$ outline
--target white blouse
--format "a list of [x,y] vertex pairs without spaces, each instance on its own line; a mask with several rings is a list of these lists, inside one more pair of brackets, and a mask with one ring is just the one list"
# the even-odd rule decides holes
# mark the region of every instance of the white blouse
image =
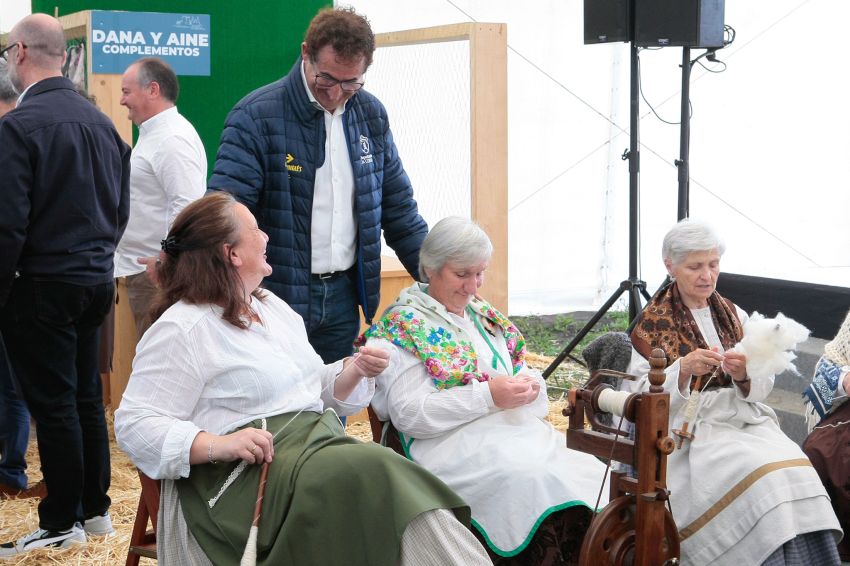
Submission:
[[[419,357],[382,339],[370,339],[367,344],[391,350],[390,362],[387,369],[378,376],[378,388],[372,403],[373,408],[381,420],[391,420],[400,432],[417,439],[434,438],[483,416],[502,410],[494,405],[488,382],[473,380],[467,384],[439,390]],[[489,346],[466,313],[462,317],[449,313],[454,323],[465,330],[478,357],[478,369],[493,375],[503,375],[511,371],[511,358],[501,329],[495,328],[495,336],[490,341],[508,370],[497,361],[497,369],[493,368],[493,354]],[[548,414],[548,401],[545,382],[536,370],[523,367],[521,371],[534,375],[541,385],[537,399],[528,406],[538,418],[545,418]]]
[[190,448],[195,437],[202,430],[215,434],[224,434],[258,418],[303,410],[321,412],[326,407],[334,408],[341,415],[353,414],[367,406],[374,392],[374,379],[364,378],[345,401],[333,398],[332,386],[343,365],[339,361],[326,366],[309,344],[302,319],[283,301],[267,291],[265,302],[252,299],[252,306],[263,323],[252,323],[248,329],[241,329],[223,320],[221,307],[180,302],[167,310],[147,331],[138,345],[132,374],[115,417],[115,432],[119,445],[145,474],[155,479],[188,477]]

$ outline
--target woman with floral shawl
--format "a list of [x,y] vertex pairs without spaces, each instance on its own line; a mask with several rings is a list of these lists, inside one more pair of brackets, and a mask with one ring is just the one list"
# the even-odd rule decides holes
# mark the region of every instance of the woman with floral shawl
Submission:
[[565,437],[544,420],[549,410],[544,380],[525,364],[525,342],[520,332],[504,315],[474,294],[481,285],[493,248],[485,232],[471,221],[453,216],[437,223],[425,239],[420,252],[420,276],[424,281],[406,289],[378,322],[365,333],[369,345],[391,349],[389,368],[378,375],[372,406],[382,420],[391,422],[407,456],[441,478],[471,506],[473,524],[488,546],[496,564],[567,564],[577,559],[584,531],[601,491],[600,507],[607,503],[608,488],[602,486],[606,467],[592,456],[566,448]]

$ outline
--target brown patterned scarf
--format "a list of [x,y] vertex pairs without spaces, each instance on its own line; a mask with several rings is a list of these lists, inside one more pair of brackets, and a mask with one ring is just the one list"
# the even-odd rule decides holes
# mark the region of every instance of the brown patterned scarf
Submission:
[[[683,303],[675,280],[656,295],[639,316],[631,335],[632,344],[641,355],[648,359],[653,348],[661,348],[665,353],[669,365],[696,349],[709,349],[689,308]],[[715,291],[708,299],[712,321],[717,331],[724,350],[731,349],[744,335],[734,304],[721,296]],[[710,383],[708,388],[731,386],[731,377],[723,373]],[[710,372],[703,376],[702,384],[706,385]],[[691,382],[692,390],[698,376],[693,376]]]

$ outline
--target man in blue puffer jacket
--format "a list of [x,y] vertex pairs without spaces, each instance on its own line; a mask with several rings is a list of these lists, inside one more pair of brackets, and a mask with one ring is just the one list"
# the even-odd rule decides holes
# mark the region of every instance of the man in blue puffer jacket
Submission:
[[324,9],[312,20],[301,47],[302,55],[287,76],[249,94],[236,105],[227,118],[209,189],[229,191],[255,214],[260,228],[268,234],[267,258],[274,270],[263,285],[289,303],[304,319],[310,342],[327,364],[351,354],[360,323],[358,304],[368,322],[375,316],[379,298],[381,232],[411,275],[418,279],[418,252],[428,226],[418,213],[409,178],[404,170],[390,131],[386,110],[377,98],[361,89],[376,46],[368,21],[350,9]]

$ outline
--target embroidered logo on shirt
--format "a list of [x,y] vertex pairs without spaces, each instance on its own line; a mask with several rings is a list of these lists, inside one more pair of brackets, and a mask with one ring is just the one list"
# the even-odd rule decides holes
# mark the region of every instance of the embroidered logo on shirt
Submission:
[[293,165],[292,162],[295,159],[293,155],[287,152],[286,157],[286,164],[285,162],[286,169],[292,172],[302,172],[302,165]]
[[359,140],[362,155],[361,156],[361,163],[364,164],[372,163],[373,157],[370,152],[370,148],[369,141],[368,137],[364,135],[360,135]]

